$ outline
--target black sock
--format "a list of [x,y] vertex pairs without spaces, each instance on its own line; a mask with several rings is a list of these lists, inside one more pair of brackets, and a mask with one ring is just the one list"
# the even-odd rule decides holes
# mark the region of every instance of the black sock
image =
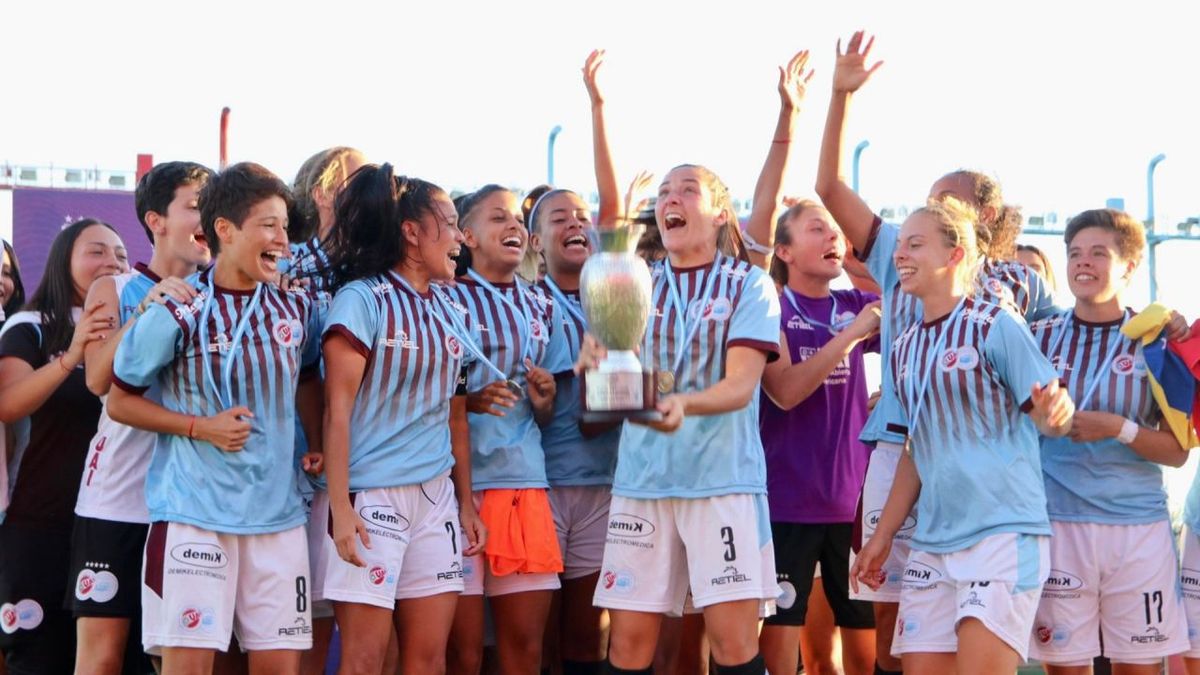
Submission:
[[564,659],[562,662],[562,671],[563,675],[602,675],[605,661],[577,661]]
[[728,666],[715,663],[715,675],[766,675],[765,663],[761,654],[758,654],[748,662],[738,665],[734,665]]
[[902,671],[893,671],[884,669],[876,662],[874,670],[874,675],[902,675]]
[[653,666],[642,669],[625,669],[614,666],[607,658],[604,663],[602,673],[605,675],[653,675]]

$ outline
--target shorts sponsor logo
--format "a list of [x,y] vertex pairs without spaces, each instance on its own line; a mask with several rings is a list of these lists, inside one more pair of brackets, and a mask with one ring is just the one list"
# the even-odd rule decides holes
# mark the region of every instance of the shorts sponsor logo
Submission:
[[928,565],[918,562],[909,562],[905,569],[903,578],[906,583],[911,583],[919,585],[932,585],[942,578],[943,574],[938,570]]
[[359,509],[359,514],[366,522],[393,532],[406,532],[410,525],[409,521],[386,506],[378,505],[365,505]]
[[178,562],[194,566],[215,569],[224,568],[228,563],[227,555],[220,546],[213,544],[192,542],[177,545],[171,549],[171,557]]
[[776,601],[777,607],[781,609],[789,609],[794,605],[797,598],[797,592],[793,584],[789,581],[781,579],[778,583],[781,592]]
[[1180,579],[1181,583],[1185,590],[1196,591],[1200,591],[1200,570],[1185,567],[1181,569]]
[[276,635],[288,637],[293,637],[312,634],[312,627],[307,623],[305,619],[301,617],[297,617],[291,626],[280,627]]
[[654,533],[655,527],[649,520],[629,514],[618,513],[610,516],[608,530],[609,534],[624,537],[645,537]]
[[205,631],[210,631],[214,628],[215,622],[215,612],[210,608],[187,607],[180,613],[179,622],[180,627],[186,631],[190,632]]
[[447,580],[463,579],[464,575],[463,567],[459,562],[455,561],[450,566],[448,570],[437,573],[436,577],[438,581]]
[[[868,513],[866,517],[866,525],[868,530],[872,532],[877,528],[882,512],[881,508]],[[910,513],[905,519],[899,531],[906,532],[915,528],[916,522],[916,518]],[[896,538],[905,538],[898,536]]]
[[1035,635],[1038,642],[1043,645],[1051,643],[1053,633],[1051,627],[1040,625],[1035,628]]
[[1120,376],[1128,375],[1134,373],[1134,358],[1129,355],[1120,355],[1114,359],[1111,368],[1113,374]]
[[985,603],[980,599],[975,591],[970,591],[967,598],[960,603],[960,609],[964,609],[969,606],[973,606],[982,608],[986,608]]
[[602,581],[605,590],[609,590],[619,593],[627,593],[632,591],[634,587],[634,578],[633,574],[627,571],[621,571],[619,572],[610,570],[603,573]]
[[1071,599],[1080,597],[1084,584],[1080,578],[1068,572],[1052,568],[1043,588],[1043,597],[1066,599]]
[[735,566],[726,566],[720,575],[712,578],[710,583],[713,585],[724,585],[732,583],[739,583],[752,581],[749,576],[740,572]]
[[395,583],[395,572],[388,566],[374,565],[366,569],[365,578],[369,588],[379,588],[386,585],[390,586]]
[[910,617],[902,617],[897,621],[898,629],[898,636],[905,636],[914,637],[919,634],[921,625],[917,619]]
[[1162,633],[1158,628],[1152,626],[1147,628],[1145,632],[1139,635],[1131,635],[1130,642],[1134,644],[1154,644],[1166,642],[1170,640],[1170,636]]
[[115,597],[119,586],[117,578],[111,572],[104,570],[98,572],[84,568],[77,577],[75,596],[80,601],[93,601],[99,603],[106,603]]

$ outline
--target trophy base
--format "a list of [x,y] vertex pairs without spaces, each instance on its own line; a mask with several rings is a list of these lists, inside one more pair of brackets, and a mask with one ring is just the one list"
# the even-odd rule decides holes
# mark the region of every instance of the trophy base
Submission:
[[619,422],[625,420],[640,422],[654,422],[663,420],[663,416],[657,409],[657,375],[652,371],[624,372],[608,372],[586,371],[581,375],[582,421],[589,424]]
[[657,410],[626,410],[624,411],[584,411],[581,415],[581,421],[586,424],[602,424],[618,422],[627,420],[635,422],[660,422],[663,418],[662,413]]

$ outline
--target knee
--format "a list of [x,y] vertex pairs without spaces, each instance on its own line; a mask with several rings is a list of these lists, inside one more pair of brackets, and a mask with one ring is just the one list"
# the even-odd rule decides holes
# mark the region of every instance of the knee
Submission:
[[370,649],[343,650],[341,657],[339,673],[347,673],[351,675],[361,675],[370,674],[375,675],[381,672],[383,666],[384,652]]
[[752,633],[742,634],[719,634],[712,632],[708,633],[709,646],[714,660],[719,664],[740,664],[749,661],[759,652],[757,639]]
[[448,672],[454,675],[475,675],[480,672],[482,660],[482,644],[474,645],[452,644],[448,647],[446,662]]
[[645,633],[630,631],[612,631],[610,635],[608,648],[609,660],[614,663],[627,664],[637,664],[650,663],[654,660],[655,645],[652,639]]
[[85,661],[81,660],[76,664],[75,675],[121,675],[123,664],[123,654],[101,653],[90,654]]

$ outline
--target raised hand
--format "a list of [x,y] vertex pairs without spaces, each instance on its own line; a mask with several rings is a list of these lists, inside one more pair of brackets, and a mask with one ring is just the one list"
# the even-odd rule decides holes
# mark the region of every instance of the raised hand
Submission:
[[584,66],[582,70],[586,87],[593,107],[603,105],[604,99],[597,83],[597,75],[603,62],[606,50],[600,49],[592,51],[587,58]]
[[793,56],[787,65],[779,67],[779,77],[778,88],[782,105],[792,110],[798,110],[805,96],[807,85],[815,72],[808,67],[809,55],[809,50],[802,50]]
[[837,57],[833,80],[833,88],[836,93],[853,93],[866,83],[879,67],[883,65],[883,61],[878,61],[869,67],[865,65],[874,41],[874,36],[867,37],[865,45],[863,45],[864,31],[857,31],[850,39],[844,52],[839,38],[837,46]]

